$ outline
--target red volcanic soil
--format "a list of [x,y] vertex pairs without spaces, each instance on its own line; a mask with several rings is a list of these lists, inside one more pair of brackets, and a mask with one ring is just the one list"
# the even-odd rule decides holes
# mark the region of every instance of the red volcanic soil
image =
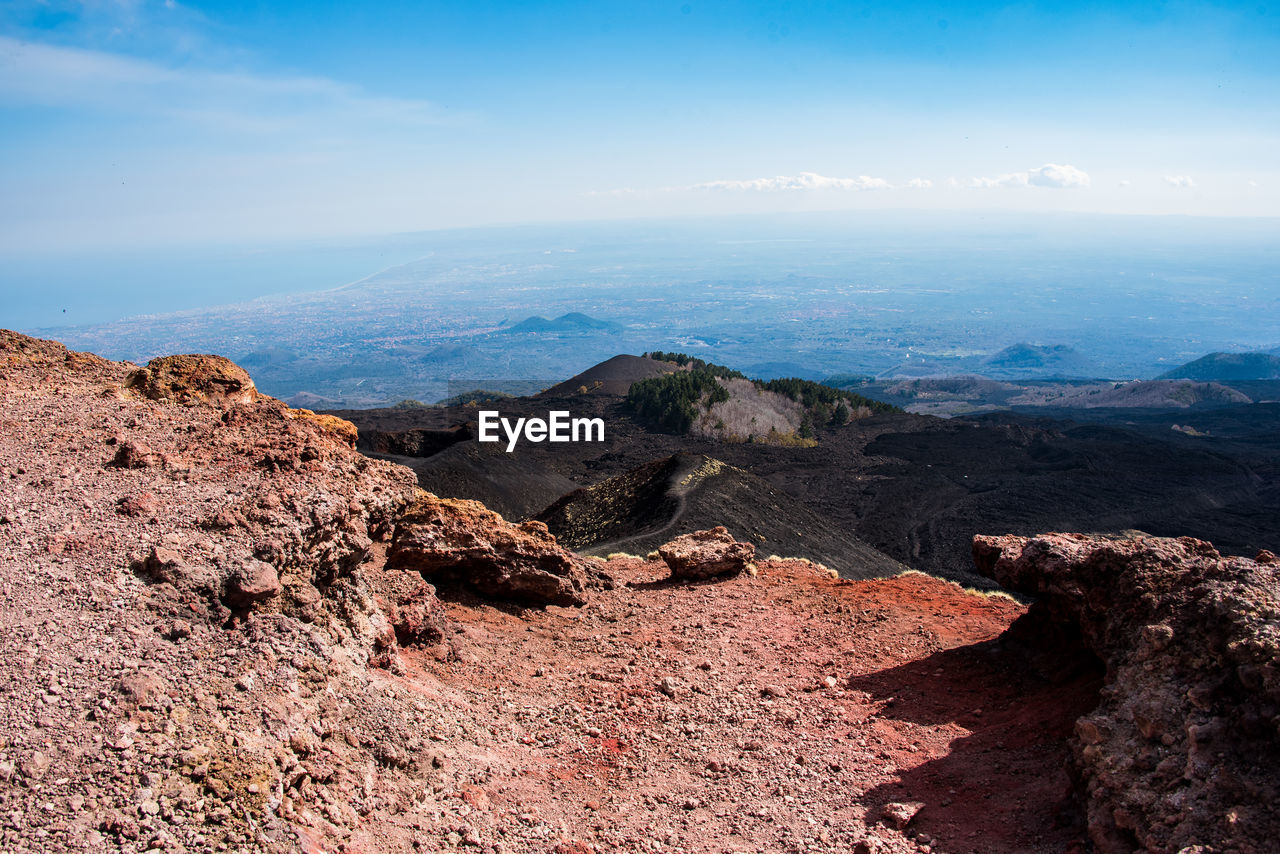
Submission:
[[[993,642],[1025,609],[1007,597],[985,597],[921,574],[869,581],[836,580],[800,560],[761,562],[758,575],[694,584],[672,584],[662,563],[616,557],[607,567],[620,581],[616,590],[596,593],[587,607],[520,611],[442,589],[453,634],[450,656],[404,651],[400,688],[456,709],[472,722],[461,739],[445,725],[435,738],[447,761],[474,769],[473,782],[453,791],[456,808],[428,818],[437,829],[457,821],[455,836],[500,850],[597,851],[873,851],[995,852],[1066,851],[1084,842],[1068,791],[1066,739],[1076,718],[1096,705],[1100,678],[1090,671],[1046,679],[1014,649]],[[883,808],[890,803],[923,804],[907,826],[899,830]],[[379,851],[377,833],[354,832],[346,850]],[[546,848],[526,847],[540,836]]]

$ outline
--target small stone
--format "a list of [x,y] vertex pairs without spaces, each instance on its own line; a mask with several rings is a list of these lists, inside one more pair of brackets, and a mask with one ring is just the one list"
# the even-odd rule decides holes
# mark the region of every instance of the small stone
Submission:
[[258,602],[276,595],[281,591],[281,582],[274,566],[259,560],[252,559],[245,562],[227,581],[227,604],[231,607],[249,607]]
[[166,698],[164,682],[154,673],[142,672],[136,672],[122,677],[119,684],[119,689],[126,699],[140,709],[155,708],[165,703]]
[[483,811],[488,809],[490,804],[490,799],[487,793],[483,788],[473,785],[467,785],[462,787],[461,798],[466,804],[477,810]]
[[665,677],[658,683],[658,691],[670,698],[675,698],[679,690],[680,684],[677,680],[671,677]]
[[884,806],[881,815],[881,820],[900,830],[904,829],[916,816],[924,806],[923,802],[914,801],[910,802],[892,802]]
[[25,777],[35,780],[39,780],[43,778],[49,770],[50,764],[50,759],[46,754],[40,751],[36,751],[31,754],[21,763],[20,770]]
[[115,511],[119,514],[133,517],[150,516],[155,515],[159,507],[157,500],[153,494],[143,492],[139,494],[126,496],[118,500]]
[[163,457],[146,444],[135,441],[124,441],[119,445],[113,459],[107,464],[111,467],[130,469],[144,469],[158,466],[163,464]]

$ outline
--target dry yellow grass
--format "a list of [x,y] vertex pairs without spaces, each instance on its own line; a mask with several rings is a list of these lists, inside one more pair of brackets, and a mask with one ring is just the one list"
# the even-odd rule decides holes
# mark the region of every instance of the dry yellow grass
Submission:
[[1002,599],[1014,602],[1018,601],[1014,596],[1002,590],[981,590],[971,587],[966,587],[950,580],[914,569],[908,569],[893,576],[897,578],[908,576],[919,576],[946,583],[961,589],[964,593],[989,599]]

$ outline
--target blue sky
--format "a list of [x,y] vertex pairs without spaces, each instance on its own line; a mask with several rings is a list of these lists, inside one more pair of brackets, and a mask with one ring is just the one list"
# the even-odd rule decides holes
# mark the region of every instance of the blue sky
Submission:
[[1138,4],[617,2],[299,3],[9,0],[0,15],[0,249],[172,246],[391,233],[453,226],[709,213],[900,208],[1280,216],[1280,2]]

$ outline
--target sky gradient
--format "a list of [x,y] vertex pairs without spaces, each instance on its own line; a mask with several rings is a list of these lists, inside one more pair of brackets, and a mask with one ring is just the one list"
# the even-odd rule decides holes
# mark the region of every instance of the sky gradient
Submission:
[[297,3],[10,0],[0,16],[0,250],[138,248],[382,234],[458,226],[709,213],[905,208],[1280,217],[1280,5],[1216,3],[595,3]]

